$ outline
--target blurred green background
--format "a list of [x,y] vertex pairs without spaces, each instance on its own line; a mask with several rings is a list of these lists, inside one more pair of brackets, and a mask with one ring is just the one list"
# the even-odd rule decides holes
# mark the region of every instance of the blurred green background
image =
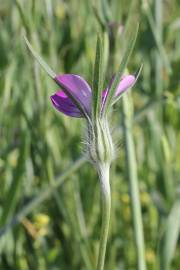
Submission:
[[[52,107],[49,97],[58,88],[39,66],[31,56],[23,39],[23,33],[27,36],[33,46],[57,73],[71,73],[80,74],[91,84],[97,32],[107,29],[111,38],[112,32],[117,34],[117,43],[120,48],[124,41],[123,29],[135,27],[131,20],[140,21],[140,29],[135,49],[128,66],[130,74],[136,72],[143,62],[143,69],[137,82],[132,91],[134,110],[134,119],[133,134],[135,143],[146,246],[146,258],[148,270],[180,270],[178,238],[180,211],[180,97],[180,5],[178,0],[135,0],[131,1],[119,0],[104,1],[72,0],[67,1],[57,0],[0,0],[0,152],[0,270],[24,270],[95,269],[99,241],[101,214],[98,177],[93,167],[82,158],[85,122],[81,119],[73,119],[60,114]],[[118,143],[117,156],[111,169],[112,207],[111,225],[108,244],[105,270],[136,270],[136,251],[134,243],[129,193],[125,162],[125,152],[122,121],[122,108],[121,100],[112,113],[112,126],[115,130],[115,136]],[[107,80],[109,79],[122,58],[122,50],[119,49],[107,65]]]

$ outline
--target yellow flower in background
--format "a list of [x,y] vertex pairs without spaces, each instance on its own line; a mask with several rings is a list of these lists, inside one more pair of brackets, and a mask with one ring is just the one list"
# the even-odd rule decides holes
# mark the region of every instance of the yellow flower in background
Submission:
[[127,193],[121,195],[121,199],[122,203],[127,204],[131,203],[130,202],[129,194]]
[[146,192],[141,192],[140,195],[140,199],[143,206],[148,206],[150,204],[151,200],[151,199],[148,193]]
[[146,254],[146,259],[149,264],[153,264],[155,261],[156,257],[155,252],[151,249],[147,249]]
[[40,237],[46,236],[48,233],[48,227],[50,219],[49,216],[46,215],[41,213],[39,213],[35,215],[33,219],[34,219],[34,222],[32,222],[26,218],[23,219],[22,223],[30,235],[35,239],[39,238]]
[[35,223],[33,224],[37,227],[35,228],[41,228],[48,225],[50,220],[49,216],[45,214],[41,213],[37,214],[34,216]]

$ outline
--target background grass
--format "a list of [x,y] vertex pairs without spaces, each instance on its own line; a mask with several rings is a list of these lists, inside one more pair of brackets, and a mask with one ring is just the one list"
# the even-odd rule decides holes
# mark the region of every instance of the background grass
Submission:
[[[25,33],[34,47],[57,73],[70,73],[81,74],[90,84],[92,80],[92,70],[94,58],[97,33],[101,28],[97,18],[108,20],[114,32],[118,25],[124,26],[129,24],[129,28],[135,27],[132,21],[140,21],[140,29],[135,49],[128,66],[130,73],[136,72],[142,62],[144,66],[139,79],[132,91],[134,114],[133,134],[135,143],[146,246],[146,257],[148,270],[180,269],[178,238],[180,215],[179,211],[180,151],[180,85],[179,81],[180,59],[180,6],[178,0],[127,1],[123,0],[104,1],[72,0],[67,1],[55,0],[15,0],[0,1],[0,163],[0,269],[6,270],[47,269],[93,269],[96,262],[100,229],[99,183],[95,170],[82,157],[82,137],[84,125],[83,120],[69,118],[55,111],[50,102],[49,97],[57,88],[30,55],[22,37]],[[117,151],[117,158],[114,162],[111,171],[112,201],[113,207],[105,270],[121,269],[136,270],[136,252],[134,243],[126,167],[122,120],[122,105],[120,100],[114,110],[112,120],[116,138],[120,145]],[[107,65],[107,80],[110,78],[122,56],[122,49],[118,49]],[[116,47],[121,46],[126,39],[119,30]]]

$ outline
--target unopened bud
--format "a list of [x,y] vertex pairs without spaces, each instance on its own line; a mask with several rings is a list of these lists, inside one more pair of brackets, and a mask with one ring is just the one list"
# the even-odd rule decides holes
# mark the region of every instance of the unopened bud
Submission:
[[91,161],[96,164],[99,163],[103,164],[104,163],[108,163],[110,164],[114,156],[114,146],[112,141],[112,137],[110,131],[107,121],[103,119],[100,119],[96,120],[93,127],[89,127],[88,146],[88,154]]

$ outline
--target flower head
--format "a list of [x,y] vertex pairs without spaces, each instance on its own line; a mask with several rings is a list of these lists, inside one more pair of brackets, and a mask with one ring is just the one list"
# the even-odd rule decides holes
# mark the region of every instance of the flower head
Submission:
[[[79,75],[71,74],[65,74],[59,75],[53,79],[60,85],[61,89],[57,91],[54,95],[51,96],[51,100],[55,108],[59,111],[69,116],[74,117],[84,117],[82,111],[78,108],[77,103],[81,105],[81,106],[90,117],[91,117],[92,94],[92,90],[88,83],[81,77]],[[136,79],[134,75],[127,75],[122,77],[117,88],[115,93],[115,97],[122,95],[128,89],[134,85]],[[107,88],[107,89],[102,92],[102,99],[101,110],[103,110],[110,87],[112,83],[113,79],[112,79]],[[62,87],[68,91],[71,96],[71,98],[63,91]],[[73,102],[72,97],[76,102],[78,103]]]
[[[93,93],[94,89],[92,89],[86,81],[81,77],[77,75],[73,74],[65,74],[63,75],[59,75],[54,78],[55,82],[62,88],[55,93],[55,94],[51,96],[51,100],[55,108],[66,115],[73,117],[88,117],[88,121],[90,119],[88,126],[87,149],[88,158],[95,164],[102,163],[110,163],[114,156],[114,147],[108,123],[106,118],[102,118],[98,116],[98,119],[93,119]],[[136,80],[135,76],[131,75],[127,75],[122,77],[116,89],[114,96],[114,100],[122,95],[129,88],[133,86]],[[108,96],[110,90],[114,80],[114,76],[105,90],[101,92],[100,103],[100,115],[102,111],[103,112]]]
[[107,117],[106,117],[111,107],[121,96],[129,88],[135,84],[137,78],[133,75],[123,75],[126,66],[134,45],[137,34],[135,31],[135,37],[129,42],[116,75],[112,78],[107,88],[103,91],[104,72],[103,57],[104,57],[102,40],[99,36],[97,40],[95,63],[94,68],[92,89],[89,85],[81,76],[73,74],[67,74],[57,75],[34,50],[26,37],[25,39],[26,43],[32,54],[53,80],[57,83],[60,88],[55,94],[51,96],[51,100],[55,108],[66,115],[77,118],[84,117],[87,121],[87,151],[88,157],[95,165],[97,168],[97,164],[108,164],[108,167],[114,157],[114,146],[111,134]]

